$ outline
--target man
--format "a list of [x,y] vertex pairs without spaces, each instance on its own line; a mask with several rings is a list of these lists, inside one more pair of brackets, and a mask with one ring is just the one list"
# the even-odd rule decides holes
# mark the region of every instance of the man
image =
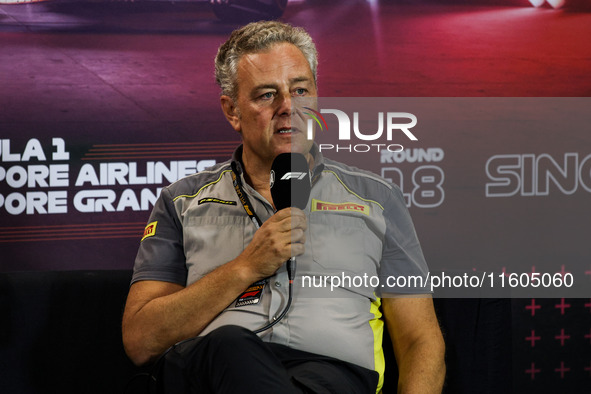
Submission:
[[[430,297],[406,297],[378,298],[371,289],[341,286],[331,295],[327,287],[311,294],[296,280],[292,305],[287,315],[272,328],[258,334],[252,333],[277,318],[285,307],[289,288],[285,263],[292,255],[298,258],[298,275],[320,276],[342,272],[368,273],[383,276],[398,272],[425,271],[424,260],[400,191],[376,177],[324,159],[302,130],[292,128],[292,98],[316,96],[316,49],[307,32],[278,22],[258,22],[233,32],[216,56],[216,79],[222,90],[221,107],[229,123],[242,136],[243,144],[237,149],[232,160],[181,180],[163,190],[153,212],[139,250],[123,320],[123,341],[129,357],[138,365],[153,361],[175,344],[166,354],[160,378],[167,390],[174,384],[197,393],[292,393],[370,393],[380,389],[383,371],[381,309],[385,317],[399,367],[399,393],[440,393],[445,373],[443,342]],[[290,207],[275,212],[270,190],[270,169],[276,155],[288,152],[303,153],[313,174],[312,201],[305,210]],[[315,210],[312,205],[324,202],[358,202],[365,213],[341,215]]]

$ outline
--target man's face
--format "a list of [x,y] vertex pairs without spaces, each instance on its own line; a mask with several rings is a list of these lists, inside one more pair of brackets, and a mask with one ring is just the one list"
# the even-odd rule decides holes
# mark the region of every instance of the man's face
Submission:
[[237,80],[238,85],[237,104],[238,116],[230,121],[234,128],[242,134],[243,142],[243,159],[251,164],[269,166],[278,154],[288,152],[308,153],[314,141],[307,140],[306,131],[302,128],[292,128],[292,97],[315,97],[317,93],[312,72],[304,56],[298,48],[288,43],[276,44],[266,51],[244,55],[238,63]]

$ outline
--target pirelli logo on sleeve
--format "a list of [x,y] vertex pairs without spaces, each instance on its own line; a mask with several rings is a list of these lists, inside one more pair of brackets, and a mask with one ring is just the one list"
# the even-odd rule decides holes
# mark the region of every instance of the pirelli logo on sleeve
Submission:
[[157,224],[159,222],[155,221],[148,224],[145,229],[144,232],[143,236],[141,240],[142,241],[147,238],[152,236],[155,235]]
[[316,199],[312,199],[311,210],[313,212],[317,211],[342,212],[356,212],[364,214],[369,216],[369,206],[350,202],[342,203],[334,203],[321,201]]

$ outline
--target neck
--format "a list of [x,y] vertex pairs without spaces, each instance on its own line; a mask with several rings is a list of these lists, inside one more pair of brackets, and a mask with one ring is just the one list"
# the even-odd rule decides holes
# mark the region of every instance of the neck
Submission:
[[264,163],[251,160],[243,154],[242,161],[245,181],[270,202],[272,203],[272,200],[270,190],[270,172],[272,163]]

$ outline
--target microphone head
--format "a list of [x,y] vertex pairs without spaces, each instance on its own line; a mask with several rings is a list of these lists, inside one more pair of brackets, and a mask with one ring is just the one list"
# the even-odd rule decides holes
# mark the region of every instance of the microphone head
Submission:
[[304,156],[299,153],[281,153],[273,161],[271,172],[271,194],[277,211],[287,207],[296,207],[303,210],[306,206],[310,195],[311,185],[310,174],[308,164]]

